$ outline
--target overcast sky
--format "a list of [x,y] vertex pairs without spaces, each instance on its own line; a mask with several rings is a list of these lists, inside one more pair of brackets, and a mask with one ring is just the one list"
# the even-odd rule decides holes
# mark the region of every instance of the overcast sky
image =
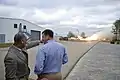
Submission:
[[62,35],[68,33],[68,31],[72,31],[76,33],[77,33],[77,29],[81,32],[83,31],[90,35],[98,31],[102,30],[106,28],[110,28],[112,24],[115,20],[120,18],[120,0],[0,0],[0,16],[7,17],[20,18],[33,22],[46,28],[51,28],[55,31]]

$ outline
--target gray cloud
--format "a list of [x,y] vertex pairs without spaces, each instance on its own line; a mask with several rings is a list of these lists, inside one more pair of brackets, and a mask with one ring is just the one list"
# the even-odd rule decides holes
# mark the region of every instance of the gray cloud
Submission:
[[81,6],[88,7],[102,5],[114,5],[119,4],[120,1],[118,0],[48,0],[50,1],[46,0],[30,0],[32,1],[26,0],[1,0],[2,5],[3,4],[10,5],[25,6],[23,7],[27,6],[25,7],[30,6],[28,7],[33,6],[41,8],[52,8],[62,6],[70,6],[68,7],[72,6],[70,7]]
[[79,29],[81,33],[83,31],[84,31],[88,33],[88,34],[93,33],[96,31],[98,31],[107,27],[111,27],[111,25],[116,19],[120,18],[120,1],[118,0],[29,0],[0,0],[0,16],[7,17],[11,17],[25,19],[33,22],[44,27],[46,27],[51,28],[60,33],[66,34],[69,30],[71,30],[76,33],[76,29]]

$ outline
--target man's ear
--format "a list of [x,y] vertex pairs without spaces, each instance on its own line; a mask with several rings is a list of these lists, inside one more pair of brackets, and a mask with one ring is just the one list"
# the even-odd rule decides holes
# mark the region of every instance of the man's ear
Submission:
[[22,39],[21,41],[22,45],[24,43]]

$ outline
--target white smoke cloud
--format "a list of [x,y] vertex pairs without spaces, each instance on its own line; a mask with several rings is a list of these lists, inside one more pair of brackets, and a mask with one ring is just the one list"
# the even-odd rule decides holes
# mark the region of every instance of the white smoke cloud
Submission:
[[103,30],[92,35],[90,38],[91,39],[101,40],[106,39],[112,40],[113,36],[114,36],[111,31],[113,30],[111,28],[107,28]]

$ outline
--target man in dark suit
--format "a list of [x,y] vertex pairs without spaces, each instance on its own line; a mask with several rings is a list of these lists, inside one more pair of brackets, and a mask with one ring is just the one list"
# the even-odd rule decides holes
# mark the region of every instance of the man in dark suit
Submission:
[[28,65],[28,58],[27,49],[34,47],[38,45],[39,45],[40,41],[39,40],[37,41],[33,41],[29,43],[27,42],[27,38],[24,34],[19,32],[20,33],[17,33],[14,37],[14,43],[9,49],[7,55],[6,55],[4,60],[5,68],[5,72],[6,72],[5,76],[6,80],[28,80],[29,75],[30,73],[30,69]]

